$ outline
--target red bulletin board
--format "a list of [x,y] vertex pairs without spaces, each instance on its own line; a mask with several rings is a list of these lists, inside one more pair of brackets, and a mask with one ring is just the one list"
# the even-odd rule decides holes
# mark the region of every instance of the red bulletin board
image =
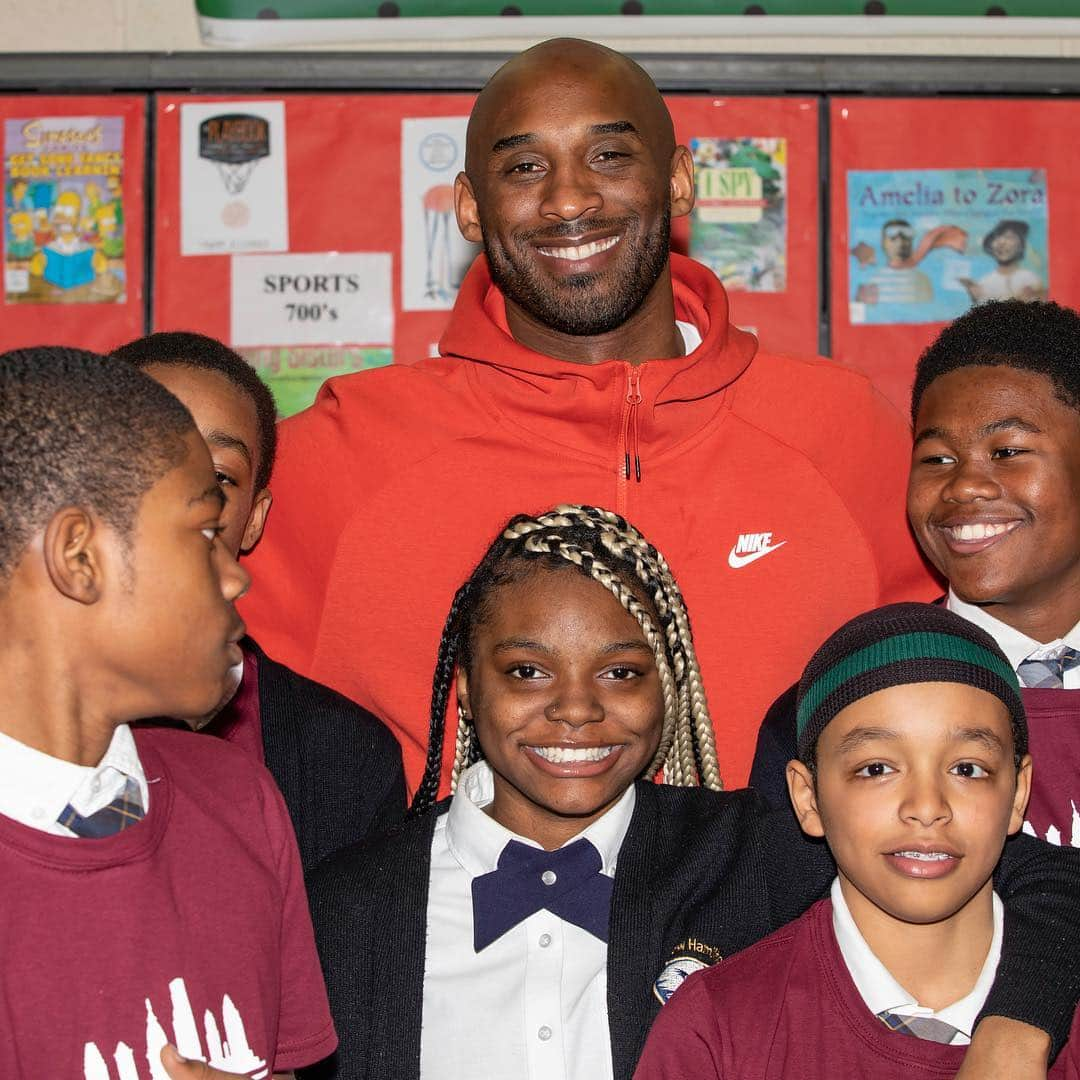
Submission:
[[[289,252],[387,252],[393,259],[393,356],[397,362],[410,362],[430,354],[447,322],[447,310],[411,310],[403,301],[402,246],[402,122],[407,118],[466,117],[472,105],[473,94],[407,94],[299,95],[236,97],[157,96],[155,105],[157,120],[154,328],[198,330],[230,342],[231,258],[226,254],[181,255],[181,105],[230,101],[240,112],[246,102],[283,102],[287,140],[288,246]],[[733,317],[741,325],[757,329],[769,350],[817,352],[818,287],[817,190],[817,104],[801,99],[724,99],[696,96],[670,96],[669,100],[680,140],[763,138],[783,141],[786,269],[782,292],[732,290]],[[691,234],[688,221],[674,223],[673,246],[686,252]],[[437,134],[427,148],[440,152]]]
[[[35,95],[0,95],[0,136],[4,149],[4,290],[0,297],[0,350],[45,343],[67,345],[102,351],[144,333],[144,184],[147,99],[143,96],[43,96]],[[59,261],[46,249],[55,245],[59,217],[58,206],[71,209],[75,231],[68,234]],[[12,217],[21,211],[34,221],[32,236],[13,233]],[[14,187],[16,179],[26,180],[26,190]],[[115,153],[122,147],[122,163]]]
[[[397,361],[414,361],[427,356],[446,325],[447,311],[402,311],[402,285],[398,259],[402,241],[401,183],[401,131],[404,118],[467,116],[475,96],[470,94],[357,94],[353,95],[263,95],[250,101],[284,101],[287,144],[288,228],[290,252],[389,252],[393,257],[393,352]],[[156,102],[157,126],[154,329],[192,329],[230,342],[231,259],[228,255],[181,255],[180,188],[180,105],[199,102],[244,102],[240,97],[159,96]]]
[[[1080,306],[1080,248],[1072,241],[1080,229],[1080,205],[1075,192],[1075,144],[1080,135],[1080,103],[1066,101],[838,98],[831,101],[831,269],[832,357],[865,369],[906,416],[915,361],[941,328],[979,299],[999,299],[1016,286],[1004,286],[992,250],[994,237],[1019,221],[1026,248],[1009,281],[1026,283],[1026,298],[1048,297],[1070,306]],[[887,258],[885,226],[896,220],[910,224],[907,260],[906,280],[883,281],[881,269]],[[906,321],[873,323],[887,296],[902,303],[889,309]],[[859,289],[869,283],[870,297]],[[862,305],[860,295],[874,302]]]
[[[765,350],[814,356],[818,351],[819,300],[818,153],[818,101],[810,99],[788,98],[717,98],[709,96],[671,95],[666,97],[675,123],[677,141],[696,150],[703,138],[731,144],[739,140],[774,141],[773,156],[781,155],[786,223],[786,265],[782,289],[775,291],[753,291],[728,283],[733,321],[757,333]],[[686,218],[673,222],[673,248],[686,253],[692,225]],[[697,151],[699,206],[703,195],[701,155]],[[762,267],[768,261],[768,254],[755,258]],[[774,275],[768,286],[781,284]],[[749,257],[742,261],[750,265],[756,260]]]

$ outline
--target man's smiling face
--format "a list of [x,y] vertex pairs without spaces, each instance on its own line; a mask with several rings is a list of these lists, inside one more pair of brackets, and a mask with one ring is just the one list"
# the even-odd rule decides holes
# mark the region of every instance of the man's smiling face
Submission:
[[667,267],[671,215],[690,211],[693,189],[692,165],[685,149],[675,149],[669,116],[650,81],[626,62],[572,42],[560,51],[525,59],[499,74],[479,101],[470,123],[467,172],[458,177],[456,192],[459,223],[467,239],[483,242],[492,276],[510,304],[545,327],[573,336],[595,336],[619,328],[641,307]]

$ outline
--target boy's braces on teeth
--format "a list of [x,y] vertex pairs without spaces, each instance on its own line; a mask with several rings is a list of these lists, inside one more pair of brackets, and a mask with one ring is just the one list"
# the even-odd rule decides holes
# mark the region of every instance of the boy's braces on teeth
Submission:
[[614,750],[615,746],[575,748],[531,746],[529,749],[549,762],[554,763],[596,762],[604,759]]
[[924,861],[942,861],[954,858],[955,857],[943,852],[898,851],[893,854],[901,857]]

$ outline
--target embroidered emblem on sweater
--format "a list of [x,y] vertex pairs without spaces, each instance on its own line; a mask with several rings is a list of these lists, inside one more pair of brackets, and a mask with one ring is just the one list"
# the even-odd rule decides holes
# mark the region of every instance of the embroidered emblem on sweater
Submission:
[[666,1004],[671,995],[679,988],[688,976],[709,966],[703,961],[690,957],[683,956],[675,958],[667,964],[656,979],[653,989],[654,994],[661,1004]]
[[653,989],[654,995],[664,1005],[671,996],[682,984],[688,976],[722,959],[720,951],[694,937],[690,937],[680,942],[674,947],[671,958],[664,967],[655,981]]

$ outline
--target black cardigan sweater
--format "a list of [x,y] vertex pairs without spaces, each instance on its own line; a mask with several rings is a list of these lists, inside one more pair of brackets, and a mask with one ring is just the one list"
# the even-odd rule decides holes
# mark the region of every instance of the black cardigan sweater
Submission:
[[[638,782],[635,809],[618,858],[613,890],[608,955],[608,1012],[614,1079],[630,1080],[660,1002],[653,989],[658,975],[673,957],[696,954],[707,963],[749,946],[826,894],[836,870],[824,844],[803,838],[789,811],[770,811],[754,791],[719,793]],[[340,1045],[335,1057],[300,1076],[321,1080],[418,1080],[420,1074],[422,997],[431,845],[436,818],[447,809],[448,799],[433,810],[413,818],[371,844],[349,847],[324,862],[308,879],[313,921]],[[1050,1030],[1057,1048],[1067,1036],[1080,981],[1080,860],[1026,836],[1010,842],[997,888],[1007,907],[1005,944],[997,979],[985,1011],[1017,1018]],[[465,1038],[483,1038],[480,1017]]]
[[298,674],[267,656],[251,638],[244,638],[242,647],[257,657],[258,689],[265,762],[283,795],[294,827],[305,872],[312,868],[326,856],[347,845],[381,834],[402,819],[405,807],[405,786],[400,745],[387,727],[367,710],[331,689]]

